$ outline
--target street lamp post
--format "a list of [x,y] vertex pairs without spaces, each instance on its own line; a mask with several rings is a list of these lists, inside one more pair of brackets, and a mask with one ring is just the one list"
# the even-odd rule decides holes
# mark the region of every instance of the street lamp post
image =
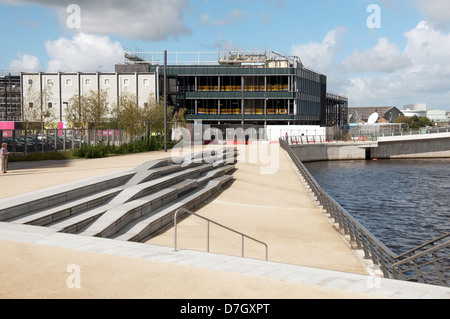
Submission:
[[164,53],[164,149],[166,153],[167,151],[167,50],[165,50]]

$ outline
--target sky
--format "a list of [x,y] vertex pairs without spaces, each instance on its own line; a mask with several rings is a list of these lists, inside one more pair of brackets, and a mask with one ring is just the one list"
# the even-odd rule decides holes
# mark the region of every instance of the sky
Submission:
[[15,73],[23,71],[61,72],[76,71],[114,72],[114,65],[123,60],[123,48],[137,48],[146,52],[205,52],[266,50],[300,58],[305,66],[326,75],[328,80],[328,91],[348,96],[350,107],[395,106],[401,109],[407,104],[426,103],[429,109],[450,111],[450,0],[323,0],[309,1],[287,0],[132,0],[128,1],[110,0],[0,0],[0,26],[2,33],[0,51],[0,73]]

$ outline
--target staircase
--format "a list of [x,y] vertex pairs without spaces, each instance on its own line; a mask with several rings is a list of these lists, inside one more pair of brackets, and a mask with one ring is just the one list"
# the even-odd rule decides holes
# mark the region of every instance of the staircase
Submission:
[[232,182],[237,158],[237,150],[232,147],[187,155],[183,158],[158,160],[146,163],[132,170],[96,178],[38,192],[20,200],[14,199],[6,203],[0,211],[0,221],[11,223],[48,227],[64,233],[129,241],[141,242],[173,221],[175,212],[181,208],[193,210],[219,194]]

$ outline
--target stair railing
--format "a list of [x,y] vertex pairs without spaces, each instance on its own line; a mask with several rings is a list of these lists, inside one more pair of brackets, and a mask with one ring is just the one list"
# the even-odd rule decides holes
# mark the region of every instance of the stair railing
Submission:
[[199,215],[185,208],[181,208],[176,211],[174,217],[174,251],[177,252],[177,223],[178,225],[177,218],[179,214],[187,213],[191,215],[195,216],[206,221],[207,221],[207,252],[210,253],[210,224],[213,224],[234,233],[241,236],[242,240],[241,251],[241,255],[244,259],[244,250],[245,252],[244,243],[246,238],[262,245],[265,247],[265,260],[268,261],[268,245],[265,243],[232,229],[221,224]]

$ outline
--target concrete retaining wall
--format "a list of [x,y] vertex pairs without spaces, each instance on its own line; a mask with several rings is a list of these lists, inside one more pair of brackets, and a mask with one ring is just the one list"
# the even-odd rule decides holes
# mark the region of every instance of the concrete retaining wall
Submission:
[[377,148],[373,148],[371,151],[371,158],[384,159],[398,159],[421,158],[450,158],[450,138],[428,138],[419,140],[417,139],[390,141],[380,141]]
[[324,144],[292,145],[291,147],[296,155],[302,162],[323,161],[346,160],[362,160],[366,159],[366,149],[372,146],[376,146],[376,143],[350,143],[342,144],[333,143],[331,144]]
[[333,143],[292,145],[291,147],[298,158],[303,162],[322,161],[346,160],[383,159],[401,159],[424,158],[450,158],[450,137],[427,136],[420,139],[414,136],[413,138],[405,137],[389,138],[381,139],[377,142],[357,143]]

